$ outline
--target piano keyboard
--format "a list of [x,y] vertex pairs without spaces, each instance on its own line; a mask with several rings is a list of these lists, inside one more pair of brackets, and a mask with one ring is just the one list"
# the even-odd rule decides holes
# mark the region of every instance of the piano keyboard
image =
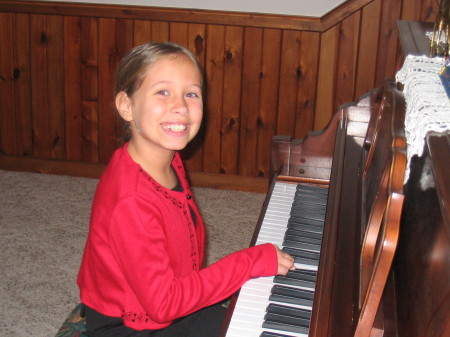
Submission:
[[[239,294],[227,332],[226,337],[306,337],[308,334],[313,298],[316,273],[317,273],[327,196],[327,189],[302,185],[298,185],[300,189],[306,188],[306,191],[298,190],[297,185],[276,181],[266,210],[257,239],[255,244],[272,243],[276,245],[294,256],[296,270],[289,272],[287,276],[265,277],[250,280],[243,285]],[[294,201],[294,196],[303,200],[307,203],[306,208]],[[309,214],[305,220],[305,213]]]

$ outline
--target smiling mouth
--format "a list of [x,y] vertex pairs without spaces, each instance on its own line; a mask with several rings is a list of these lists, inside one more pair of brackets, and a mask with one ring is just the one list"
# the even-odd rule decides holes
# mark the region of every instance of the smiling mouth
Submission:
[[185,124],[163,124],[162,127],[165,131],[166,130],[174,132],[182,132],[186,130],[187,129],[187,125]]

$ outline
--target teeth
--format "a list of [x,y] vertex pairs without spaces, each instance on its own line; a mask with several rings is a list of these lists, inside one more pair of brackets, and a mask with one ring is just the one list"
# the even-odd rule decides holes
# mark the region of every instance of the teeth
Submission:
[[163,127],[165,130],[169,130],[175,132],[181,132],[185,130],[186,130],[186,125],[180,124],[165,124],[167,125],[163,125]]

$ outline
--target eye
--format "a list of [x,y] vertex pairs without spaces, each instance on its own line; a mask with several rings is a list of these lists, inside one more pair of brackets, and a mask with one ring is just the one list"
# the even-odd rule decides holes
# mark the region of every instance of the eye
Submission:
[[194,92],[190,92],[186,94],[187,97],[194,98],[200,98],[200,95],[197,93]]
[[157,91],[158,92],[155,94],[160,95],[166,96],[169,95],[169,92],[166,90],[165,89]]

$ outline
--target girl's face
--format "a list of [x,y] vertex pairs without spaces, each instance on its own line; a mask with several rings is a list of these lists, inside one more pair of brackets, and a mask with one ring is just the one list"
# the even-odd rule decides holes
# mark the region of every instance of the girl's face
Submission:
[[119,112],[124,119],[130,123],[131,131],[131,142],[139,147],[143,146],[147,149],[159,151],[167,151],[171,152],[183,149],[196,135],[200,127],[203,114],[203,106],[201,84],[201,75],[195,64],[185,56],[181,55],[162,57],[149,68],[140,87],[130,98],[123,91],[116,96],[116,105]]

